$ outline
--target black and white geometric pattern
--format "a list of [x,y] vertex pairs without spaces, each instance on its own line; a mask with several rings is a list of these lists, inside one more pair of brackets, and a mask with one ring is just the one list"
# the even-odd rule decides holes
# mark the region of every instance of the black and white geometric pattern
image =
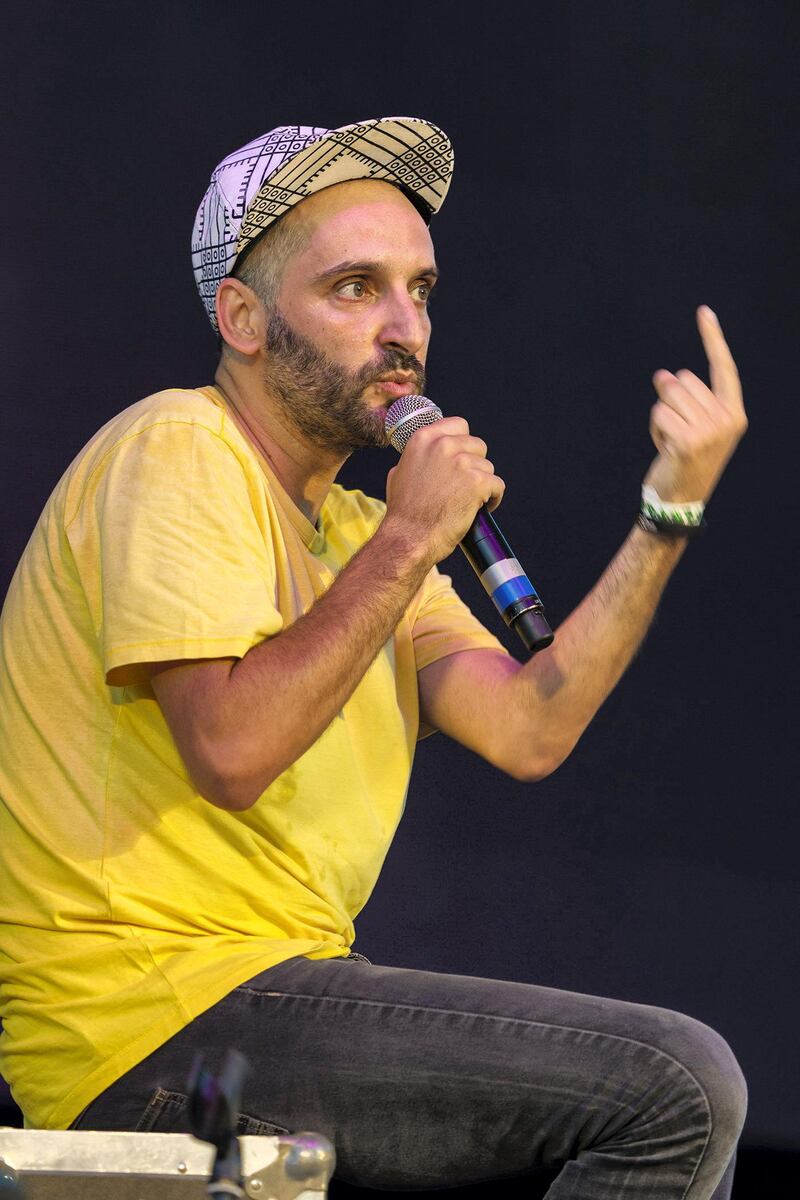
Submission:
[[371,120],[333,130],[318,127],[283,126],[257,138],[225,158],[213,171],[209,187],[197,211],[192,239],[192,266],[200,295],[213,328],[217,328],[214,301],[219,282],[229,275],[241,251],[287,210],[306,197],[336,183],[363,178],[382,179],[401,184],[412,191],[430,215],[438,211],[447,194],[453,170],[453,151],[449,140],[440,128],[418,118],[393,117]]

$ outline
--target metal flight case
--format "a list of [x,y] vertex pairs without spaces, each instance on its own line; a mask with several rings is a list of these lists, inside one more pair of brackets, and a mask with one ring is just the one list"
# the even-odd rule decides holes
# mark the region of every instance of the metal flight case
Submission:
[[238,1181],[220,1179],[213,1191],[209,1191],[215,1156],[214,1146],[189,1134],[27,1130],[0,1128],[0,1196],[28,1200],[185,1200],[210,1196],[250,1197],[254,1200],[323,1200],[334,1168],[334,1152],[330,1142],[320,1134],[306,1133],[276,1137],[252,1136],[239,1137],[242,1170]]

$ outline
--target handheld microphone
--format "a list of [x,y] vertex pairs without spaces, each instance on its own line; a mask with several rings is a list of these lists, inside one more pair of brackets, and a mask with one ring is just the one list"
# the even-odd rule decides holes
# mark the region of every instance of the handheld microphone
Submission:
[[[516,630],[528,650],[533,654],[550,645],[555,637],[545,618],[542,602],[486,506],[482,504],[470,529],[459,544],[506,624]],[[442,419],[443,412],[425,396],[409,395],[398,398],[389,408],[385,416],[385,427],[392,445],[401,455],[413,433],[418,429]]]

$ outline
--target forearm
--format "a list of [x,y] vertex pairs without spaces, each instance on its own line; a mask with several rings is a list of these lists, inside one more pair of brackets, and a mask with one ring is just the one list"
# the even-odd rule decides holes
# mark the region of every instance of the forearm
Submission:
[[593,589],[557,631],[552,646],[529,660],[511,679],[514,696],[509,711],[516,713],[519,754],[525,759],[532,755],[538,763],[546,762],[551,770],[567,756],[634,656],[653,619],[662,592],[685,547],[685,540],[654,536],[635,526]]
[[276,636],[261,643],[236,662],[214,701],[213,718],[207,729],[215,744],[210,759],[219,765],[215,773],[227,791],[225,807],[243,808],[254,802],[270,783],[316,741],[352,694],[373,660],[393,633],[431,564],[398,528],[385,521],[372,539],[353,557],[328,590],[308,612]]

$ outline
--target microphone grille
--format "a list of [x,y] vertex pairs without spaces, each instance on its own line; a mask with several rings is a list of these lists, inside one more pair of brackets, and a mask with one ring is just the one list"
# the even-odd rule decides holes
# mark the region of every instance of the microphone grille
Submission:
[[442,419],[444,414],[429,398],[419,395],[407,395],[399,398],[390,406],[385,415],[385,426],[387,434],[392,445],[398,453],[402,453],[413,433],[418,429]]

